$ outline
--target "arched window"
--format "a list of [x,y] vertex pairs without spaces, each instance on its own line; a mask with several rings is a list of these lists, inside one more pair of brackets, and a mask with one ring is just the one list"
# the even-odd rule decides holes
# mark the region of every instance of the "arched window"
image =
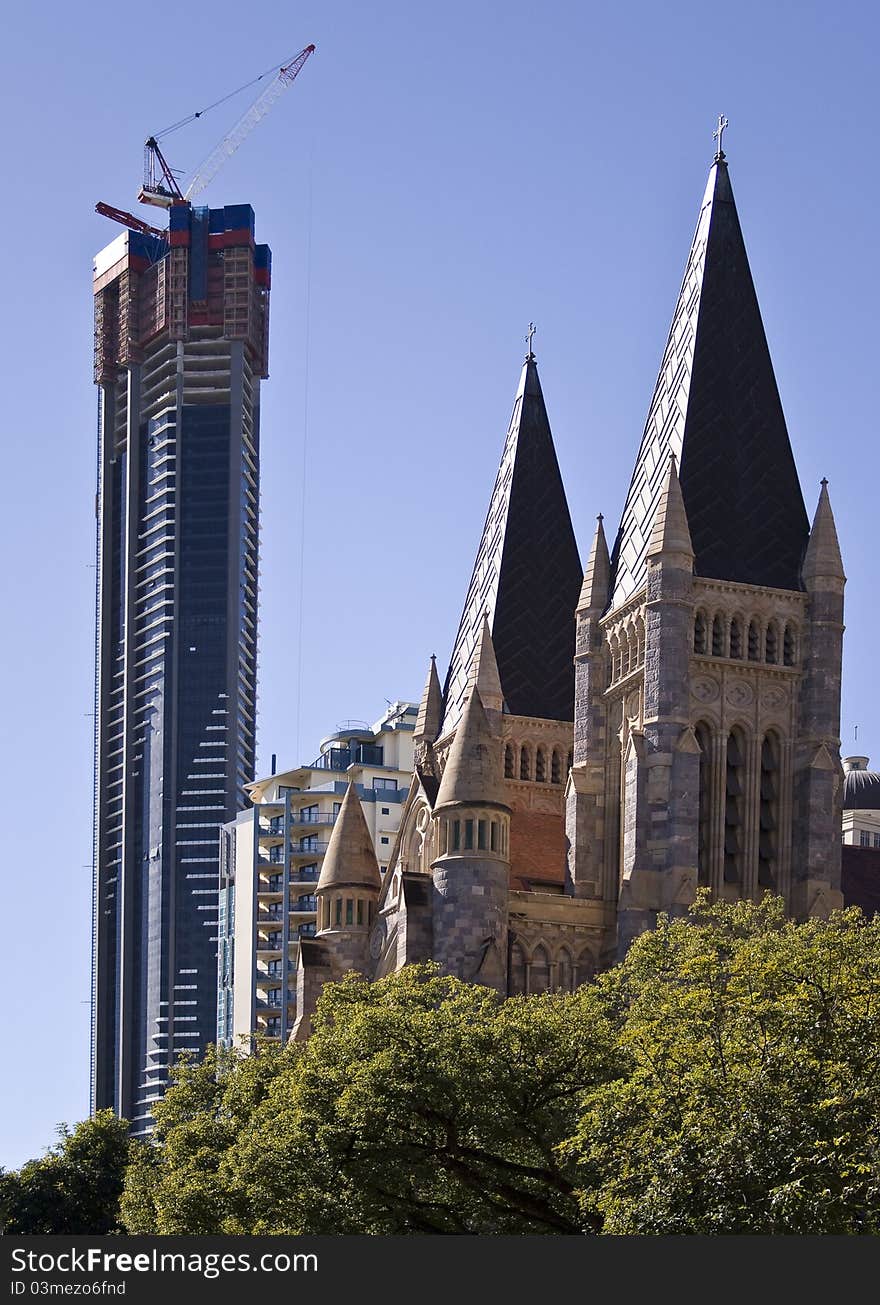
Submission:
[[776,886],[778,868],[779,770],[779,748],[775,736],[768,734],[763,740],[761,753],[758,884],[763,887],[772,888]]
[[725,656],[725,630],[724,619],[720,614],[716,614],[713,621],[712,628],[712,655],[718,657]]
[[514,751],[511,744],[507,744],[505,748],[504,767],[504,772],[505,778],[514,779]]
[[774,622],[770,622],[767,628],[765,638],[765,662],[772,664],[776,664],[778,660],[779,643],[777,626]]
[[753,661],[760,661],[760,637],[757,623],[754,620],[749,622],[748,633],[748,660]]
[[573,990],[574,968],[571,955],[566,948],[561,948],[557,962],[556,985],[561,991],[569,992]]
[[700,611],[696,614],[694,626],[694,654],[705,655],[708,649],[708,634],[707,619],[705,613]]
[[644,623],[641,617],[638,617],[636,621],[637,656],[637,665],[642,665],[644,660],[645,636]]
[[613,682],[620,678],[621,672],[621,654],[620,643],[616,634],[610,637],[609,643],[611,658],[611,678]]
[[531,777],[531,763],[529,750],[524,744],[520,750],[520,780],[529,780]]
[[731,622],[730,633],[730,652],[729,654],[732,659],[742,659],[743,655],[743,624],[740,617],[734,616]]
[[543,944],[539,944],[533,954],[529,970],[529,993],[543,993],[548,991],[550,987],[550,963],[547,951]]
[[794,629],[790,624],[786,624],[784,631],[783,642],[783,661],[785,666],[794,666],[796,661],[796,646]]
[[726,778],[724,856],[724,882],[735,883],[741,882],[744,832],[745,774],[745,748],[741,731],[734,729],[728,736],[726,754]]
[[589,949],[585,949],[578,958],[574,980],[576,986],[587,982],[594,977],[596,970],[596,964],[595,959],[592,953]]
[[630,646],[628,630],[623,628],[620,635],[620,676],[625,677],[629,672],[631,668],[630,661]]
[[554,748],[551,755],[551,783],[556,784],[561,784],[561,757],[558,749]]
[[712,754],[711,732],[707,724],[701,721],[695,728],[695,733],[700,749],[699,779],[698,856],[698,884],[709,886],[711,882],[710,860],[711,856],[711,763]]
[[509,980],[508,986],[510,995],[523,995],[526,991],[526,965],[524,953],[519,943],[514,943],[511,949],[510,957]]
[[546,782],[546,753],[544,747],[538,747],[536,753],[536,761],[535,778],[537,782],[542,783]]

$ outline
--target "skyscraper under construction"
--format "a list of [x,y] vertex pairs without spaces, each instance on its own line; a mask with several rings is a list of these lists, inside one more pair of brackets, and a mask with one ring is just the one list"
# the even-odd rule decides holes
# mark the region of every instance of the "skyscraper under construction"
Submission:
[[245,784],[253,779],[255,746],[260,382],[267,374],[270,249],[254,242],[254,212],[247,204],[209,210],[180,200],[168,208],[168,231],[126,230],[94,259],[95,375],[98,391],[95,857],[93,963],[92,1109],[110,1107],[131,1121],[134,1134],[150,1130],[152,1104],[164,1091],[169,1066],[184,1050],[197,1053],[216,1035],[218,828],[246,804]]

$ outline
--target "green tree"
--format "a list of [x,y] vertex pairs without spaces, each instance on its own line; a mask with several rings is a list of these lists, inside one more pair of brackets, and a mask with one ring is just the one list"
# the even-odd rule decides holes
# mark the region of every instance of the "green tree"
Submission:
[[70,1128],[65,1124],[59,1127],[59,1142],[42,1157],[28,1162],[19,1170],[0,1173],[0,1225],[5,1234],[45,1234],[110,1233],[119,1229],[118,1207],[128,1161],[137,1144],[130,1142],[127,1122],[119,1119],[109,1109]]
[[687,921],[661,919],[656,930],[639,938],[622,964],[598,984],[610,1019],[618,1023],[620,1048],[631,1060],[629,1075],[601,1086],[586,1099],[577,1135],[562,1149],[581,1165],[583,1207],[611,1233],[878,1233],[880,1220],[880,921],[866,922],[856,909],[798,925],[786,919],[781,899],[766,898],[761,904],[713,905],[702,895]]

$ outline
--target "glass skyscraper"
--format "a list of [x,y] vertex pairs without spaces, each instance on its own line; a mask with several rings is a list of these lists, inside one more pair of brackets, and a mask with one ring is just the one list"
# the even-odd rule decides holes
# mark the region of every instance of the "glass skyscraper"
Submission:
[[254,213],[247,204],[211,210],[182,203],[169,208],[169,230],[160,236],[126,230],[95,259],[95,379],[99,389],[97,497],[96,777],[93,956],[92,1107],[112,1107],[139,1134],[150,1130],[152,1103],[164,1092],[169,1065],[185,1051],[199,1054],[216,1033],[218,871],[219,827],[244,806],[254,769],[256,680],[260,382],[267,374],[270,250],[254,243]]

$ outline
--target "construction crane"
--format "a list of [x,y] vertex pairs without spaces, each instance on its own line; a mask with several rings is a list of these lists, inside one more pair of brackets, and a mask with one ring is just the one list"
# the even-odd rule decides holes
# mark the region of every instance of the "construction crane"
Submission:
[[[204,190],[230,156],[236,151],[252,130],[266,115],[282,93],[291,85],[316,47],[311,43],[279,67],[274,66],[251,81],[212,104],[185,117],[146,141],[144,148],[144,181],[138,196],[138,202],[164,208],[187,203]],[[207,113],[248,87],[262,80],[271,71],[276,75],[239,120],[196,170],[184,194],[174,172],[158,144],[159,140]],[[103,203],[97,203],[96,211],[136,231],[159,236],[168,234],[125,211]]]
[[174,173],[161,151],[158,140],[199,117],[208,110],[199,111],[168,128],[157,137],[152,135],[145,143],[145,170],[144,183],[138,195],[139,202],[165,207],[176,203],[189,202],[206,188],[227,159],[236,151],[252,130],[269,111],[280,96],[293,82],[316,46],[311,44],[278,68],[275,76],[235,125],[195,171],[185,193],[181,190]]

